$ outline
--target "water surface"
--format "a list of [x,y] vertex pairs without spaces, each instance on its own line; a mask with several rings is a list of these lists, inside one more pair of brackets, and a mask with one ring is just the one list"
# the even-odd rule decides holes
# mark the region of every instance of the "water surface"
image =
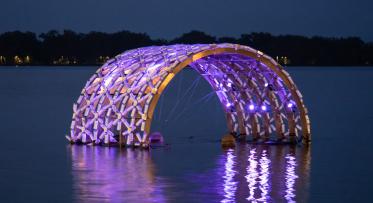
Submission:
[[170,147],[148,151],[125,149],[68,145],[64,137],[68,132],[72,114],[72,107],[86,81],[95,71],[97,67],[26,67],[22,68],[2,67],[0,71],[0,131],[3,144],[0,148],[0,202],[134,202],[138,201],[147,202],[246,202],[251,201],[276,202],[371,202],[371,184],[373,180],[373,149],[370,144],[373,133],[373,110],[370,106],[373,102],[373,68],[359,67],[291,67],[287,68],[304,96],[305,103],[309,110],[312,126],[312,143],[310,147],[250,145],[239,145],[236,149],[226,150],[221,149],[219,139],[226,131],[224,115],[216,97],[206,82],[190,70],[185,70],[173,80],[162,96],[157,107],[152,127],[152,131],[161,131]]

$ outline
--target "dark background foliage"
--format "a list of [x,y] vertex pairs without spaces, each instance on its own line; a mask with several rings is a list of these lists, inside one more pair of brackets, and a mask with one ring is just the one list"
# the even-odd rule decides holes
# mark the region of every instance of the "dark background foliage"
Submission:
[[0,35],[0,55],[6,58],[1,65],[15,65],[14,57],[17,56],[23,57],[30,56],[32,60],[26,65],[49,65],[56,64],[55,61],[63,57],[72,61],[75,61],[74,65],[88,65],[99,64],[103,62],[99,57],[112,57],[126,50],[147,46],[156,45],[163,45],[181,43],[185,44],[206,43],[236,43],[250,46],[256,49],[260,50],[273,57],[286,56],[290,61],[289,65],[297,65],[338,66],[373,65],[373,43],[368,43],[363,41],[357,37],[339,38],[313,37],[308,37],[292,35],[283,35],[275,36],[268,33],[260,33],[242,34],[239,38],[225,37],[217,38],[200,31],[191,31],[171,40],[157,39],[152,39],[145,33],[136,33],[128,31],[124,31],[112,33],[99,32],[79,33],[69,30],[65,30],[61,33],[52,29],[51,31],[37,35],[31,32],[23,32],[17,31],[4,33]]

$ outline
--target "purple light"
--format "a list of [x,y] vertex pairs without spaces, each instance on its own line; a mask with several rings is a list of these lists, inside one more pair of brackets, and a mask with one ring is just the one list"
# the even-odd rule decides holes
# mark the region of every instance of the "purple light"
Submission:
[[264,86],[267,87],[268,85],[268,83],[265,83]]
[[226,105],[226,107],[228,107],[229,108],[232,104],[228,102]]
[[265,111],[267,110],[267,107],[264,105],[262,105],[261,108],[264,112]]
[[255,109],[255,106],[252,104],[249,105],[249,110],[251,110],[251,111]]
[[288,103],[287,107],[290,108],[292,108],[293,107],[293,103]]

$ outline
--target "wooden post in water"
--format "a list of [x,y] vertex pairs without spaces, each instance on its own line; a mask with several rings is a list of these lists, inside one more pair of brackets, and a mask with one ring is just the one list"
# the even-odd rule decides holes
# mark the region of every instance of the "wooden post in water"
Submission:
[[119,147],[121,148],[123,144],[122,131],[121,129],[119,132]]

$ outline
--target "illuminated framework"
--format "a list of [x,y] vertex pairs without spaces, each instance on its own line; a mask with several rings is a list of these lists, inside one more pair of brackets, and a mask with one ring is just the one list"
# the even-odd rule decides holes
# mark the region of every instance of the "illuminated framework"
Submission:
[[306,107],[304,105],[301,94],[287,72],[274,60],[261,52],[246,46],[234,44],[197,44],[189,45],[152,46],[127,51],[110,60],[105,64],[88,80],[77,101],[73,106],[73,114],[70,135],[65,137],[72,143],[88,143],[109,145],[113,144],[148,147],[150,128],[155,108],[160,96],[173,77],[185,67],[190,66],[205,78],[213,88],[222,104],[226,117],[229,131],[238,138],[255,142],[281,142],[296,143],[301,141],[310,142],[310,123]]

